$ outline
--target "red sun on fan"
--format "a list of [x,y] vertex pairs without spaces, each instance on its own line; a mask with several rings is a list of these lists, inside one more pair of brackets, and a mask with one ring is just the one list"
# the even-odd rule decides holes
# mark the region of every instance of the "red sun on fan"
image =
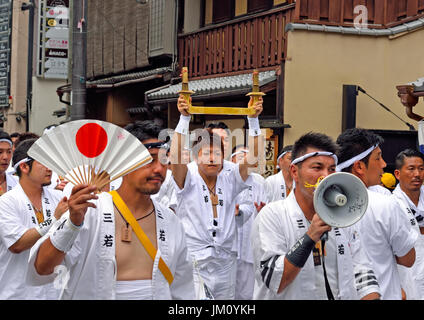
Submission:
[[89,123],[84,125],[77,131],[76,138],[76,144],[79,151],[85,156],[89,158],[93,158],[99,156],[105,149],[108,143],[108,139],[106,131],[99,125],[95,123]]

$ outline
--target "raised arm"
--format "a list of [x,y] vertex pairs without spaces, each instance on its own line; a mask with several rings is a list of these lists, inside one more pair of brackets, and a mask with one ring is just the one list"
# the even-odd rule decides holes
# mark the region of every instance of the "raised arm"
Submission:
[[79,185],[74,187],[68,202],[69,206],[69,216],[60,220],[60,225],[56,224],[53,228],[55,228],[54,233],[50,232],[50,236],[41,244],[35,262],[35,268],[38,274],[43,275],[48,275],[54,273],[54,268],[62,262],[65,257],[67,251],[69,251],[79,232],[84,221],[85,214],[89,206],[90,207],[97,207],[89,200],[97,199],[97,196],[93,193],[98,189],[94,186],[84,185]]
[[239,167],[240,173],[241,178],[245,181],[247,180],[249,174],[248,169],[252,167],[258,167],[259,147],[259,137],[261,134],[258,117],[262,113],[263,107],[263,99],[260,97],[258,102],[253,103],[252,97],[249,102],[249,107],[251,107],[256,111],[254,115],[248,116],[249,129],[248,146],[249,152],[245,160],[241,162]]
[[191,116],[187,111],[189,107],[184,97],[180,94],[177,104],[178,109],[181,114],[179,122],[172,137],[171,144],[170,156],[171,166],[171,170],[175,181],[180,189],[183,189],[188,169],[186,164],[183,160],[182,152],[184,145],[185,138],[189,131],[189,125]]

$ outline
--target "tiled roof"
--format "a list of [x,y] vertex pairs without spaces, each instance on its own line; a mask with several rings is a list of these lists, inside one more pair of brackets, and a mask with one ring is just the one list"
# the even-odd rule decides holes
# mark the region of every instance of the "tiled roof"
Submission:
[[172,70],[168,67],[162,67],[160,68],[159,68],[143,71],[114,76],[95,80],[89,81],[87,81],[87,85],[113,84],[125,81],[145,78],[151,76],[165,73]]
[[[218,94],[225,92],[238,91],[245,89],[246,93],[250,91],[252,86],[252,74],[249,73],[238,75],[211,78],[189,81],[189,89],[195,92],[192,96],[193,97],[205,95]],[[149,100],[159,100],[173,98],[177,99],[178,93],[181,89],[181,83],[179,83],[157,91],[146,94]],[[260,86],[262,86],[276,80],[276,74],[274,69],[270,71],[264,71],[259,73],[259,78]]]

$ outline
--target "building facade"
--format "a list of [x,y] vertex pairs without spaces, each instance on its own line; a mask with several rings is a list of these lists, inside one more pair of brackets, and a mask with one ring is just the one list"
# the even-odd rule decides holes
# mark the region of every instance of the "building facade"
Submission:
[[[185,0],[184,7],[182,29],[178,36],[178,55],[179,67],[188,67],[190,82],[199,91],[192,96],[195,104],[235,106],[248,103],[245,95],[249,90],[249,85],[243,84],[242,77],[256,69],[264,76],[260,89],[266,93],[261,126],[273,130],[269,140],[274,141],[274,158],[283,145],[292,144],[300,135],[309,131],[324,132],[335,138],[350,125],[375,130],[387,138],[389,144],[397,134],[407,138],[407,145],[413,143],[417,135],[405,123],[408,119],[400,105],[394,87],[422,75],[424,61],[421,57],[423,36],[424,0],[378,0],[372,1],[340,0],[331,1],[327,0],[267,1],[241,0],[224,1],[218,0]],[[170,127],[175,126],[175,105],[179,89],[176,84],[147,94],[148,105],[161,106],[169,110]],[[241,118],[217,116],[195,116],[195,121],[201,125],[213,120],[222,120],[232,127],[239,126]],[[355,110],[346,110],[344,89],[347,85],[355,87]],[[393,113],[388,112],[381,104],[388,106]],[[273,73],[272,78],[264,78],[269,72]],[[229,81],[236,86],[224,86]]]

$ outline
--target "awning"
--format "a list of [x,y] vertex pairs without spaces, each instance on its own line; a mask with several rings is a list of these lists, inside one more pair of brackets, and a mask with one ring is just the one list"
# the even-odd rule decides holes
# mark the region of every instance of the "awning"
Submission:
[[[212,98],[225,96],[246,94],[252,90],[252,73],[246,73],[238,75],[208,78],[206,79],[193,80],[189,82],[189,89],[195,92],[192,96],[194,101],[207,98]],[[181,83],[148,91],[145,96],[146,100],[149,104],[159,104],[171,102],[176,102],[178,98],[178,93],[181,89]],[[259,79],[260,87],[264,86],[276,80],[277,79],[276,70],[259,72]]]

